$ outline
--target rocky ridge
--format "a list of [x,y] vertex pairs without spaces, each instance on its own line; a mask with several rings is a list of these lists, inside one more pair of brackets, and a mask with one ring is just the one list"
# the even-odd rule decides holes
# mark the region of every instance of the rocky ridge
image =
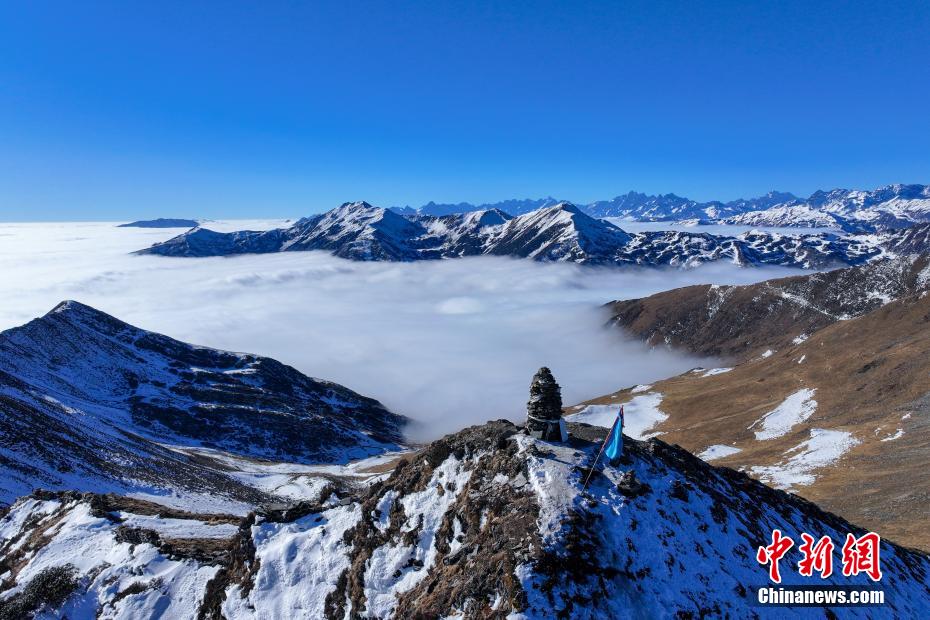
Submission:
[[0,333],[0,500],[8,502],[36,487],[149,493],[182,492],[207,499],[215,496],[250,505],[269,499],[267,495],[233,477],[213,461],[182,449],[219,452],[244,459],[284,460],[294,463],[341,463],[399,448],[405,419],[386,410],[380,403],[332,382],[310,378],[273,359],[191,345],[129,325],[79,302],[67,301],[35,321]]
[[[767,569],[756,562],[755,547],[766,544],[774,527],[794,537],[806,531],[840,540],[864,531],[798,497],[770,489],[737,472],[708,465],[679,448],[659,441],[627,441],[624,461],[597,474],[586,496],[579,489],[603,432],[577,425],[570,445],[532,440],[509,422],[493,422],[445,437],[399,465],[386,479],[352,495],[333,493],[320,502],[298,505],[289,510],[253,513],[237,523],[193,514],[158,515],[150,504],[128,504],[121,498],[61,493],[36,495],[19,501],[0,521],[0,564],[8,568],[0,588],[0,608],[20,595],[50,567],[71,558],[74,577],[67,595],[53,610],[71,617],[84,611],[112,618],[139,617],[161,608],[180,618],[238,618],[319,617],[597,618],[677,613],[680,617],[769,615],[755,604],[755,586],[765,584]],[[930,610],[930,558],[883,540],[881,551],[886,606],[831,610],[842,617],[918,617]],[[866,575],[804,578],[796,572],[794,553],[782,562],[783,585],[871,585]],[[804,608],[777,608],[777,617],[808,617]],[[165,535],[180,522],[200,539]]]
[[[719,285],[699,285],[666,291],[644,298],[611,302],[606,308],[610,314],[610,324],[626,331],[653,345],[666,345],[702,355],[742,360],[772,350],[780,350],[793,342],[835,322],[862,316],[892,301],[921,293],[930,287],[930,257],[926,254],[907,254],[898,258],[856,267],[765,281],[757,284],[737,286]],[[903,240],[895,247],[898,251],[907,250],[908,240]]]

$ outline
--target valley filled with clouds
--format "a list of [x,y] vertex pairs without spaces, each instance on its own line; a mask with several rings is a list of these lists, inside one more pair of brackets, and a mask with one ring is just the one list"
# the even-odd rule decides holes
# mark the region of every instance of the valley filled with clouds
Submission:
[[[0,224],[0,300],[0,329],[11,328],[43,314],[64,299],[76,299],[140,327],[191,343],[273,357],[313,376],[333,380],[380,401],[420,423],[413,431],[413,439],[433,438],[466,425],[496,418],[522,419],[530,377],[540,365],[549,365],[562,385],[566,405],[636,383],[646,383],[711,362],[647,347],[605,327],[601,304],[697,283],[748,283],[798,272],[780,268],[744,268],[717,263],[696,269],[599,268],[492,257],[410,263],[351,262],[320,252],[294,252],[226,258],[184,259],[129,255],[133,251],[173,236],[179,231],[116,228],[112,223]],[[275,222],[232,222],[212,224],[217,229],[264,228]]]

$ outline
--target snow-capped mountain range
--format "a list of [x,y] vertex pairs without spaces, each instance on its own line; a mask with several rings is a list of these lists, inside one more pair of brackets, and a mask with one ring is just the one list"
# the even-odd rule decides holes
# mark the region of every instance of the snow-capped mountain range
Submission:
[[440,203],[430,202],[418,208],[408,206],[400,207],[390,207],[391,210],[404,215],[417,215],[440,216],[480,211],[498,210],[512,216],[522,215],[539,209],[555,205],[563,201],[550,197],[538,199],[514,199],[476,205],[464,202],[456,203]]
[[885,246],[904,233],[892,232],[881,235],[841,235],[829,233],[792,235],[754,230],[734,237],[679,231],[627,232],[605,220],[586,215],[578,206],[563,202],[514,217],[500,210],[477,211],[443,216],[403,215],[362,202],[348,203],[323,214],[301,219],[289,228],[260,231],[217,232],[198,227],[137,253],[167,256],[199,257],[323,249],[343,258],[366,261],[408,261],[443,259],[482,255],[509,256],[536,260],[597,265],[694,266],[710,261],[727,260],[740,265],[768,264],[809,268],[859,264],[886,253]]
[[[758,606],[756,589],[768,583],[768,569],[756,560],[757,548],[767,544],[775,528],[799,543],[801,532],[828,537],[841,546],[847,535],[863,536],[864,530],[798,497],[765,486],[734,470],[712,467],[681,449],[656,440],[625,442],[625,458],[599,472],[583,494],[583,480],[605,431],[579,425],[570,427],[574,437],[568,445],[534,440],[506,421],[472,427],[438,440],[399,465],[388,477],[354,493],[332,488],[317,501],[255,512],[244,518],[168,511],[154,504],[119,497],[69,493],[36,493],[17,502],[0,520],[0,564],[5,570],[0,588],[0,612],[16,618],[38,608],[51,618],[223,618],[229,620],[345,618],[524,618],[755,617],[808,618],[813,611],[828,617],[917,618],[930,615],[930,557],[883,540],[880,546],[884,606],[815,609],[782,606],[769,611]],[[826,578],[800,576],[796,565],[801,556],[796,546],[780,561],[781,586],[876,587],[865,573],[847,577],[838,569]]]
[[311,378],[273,359],[194,346],[137,328],[83,304],[68,300],[28,324],[0,333],[0,502],[9,502],[37,487],[196,496],[210,494],[253,505],[269,497],[230,477],[203,459],[191,458],[177,448],[215,450],[249,459],[272,459],[298,463],[341,463],[398,448],[406,419],[388,411],[381,404],[334,383]]
[[[580,206],[584,213],[599,218],[614,217],[640,221],[670,221],[695,220],[710,223],[787,227],[831,227],[853,232],[871,232],[930,222],[930,185],[909,184],[893,184],[870,191],[839,189],[816,192],[807,198],[801,198],[790,193],[773,191],[759,197],[725,202],[717,201],[700,202],[672,194],[650,195],[634,192]],[[513,215],[520,215],[536,209],[551,206],[560,202],[550,197],[542,199],[513,200],[477,205],[467,203],[449,204],[429,203],[419,208],[406,207],[394,208],[397,212],[407,215],[442,215],[494,209]]]

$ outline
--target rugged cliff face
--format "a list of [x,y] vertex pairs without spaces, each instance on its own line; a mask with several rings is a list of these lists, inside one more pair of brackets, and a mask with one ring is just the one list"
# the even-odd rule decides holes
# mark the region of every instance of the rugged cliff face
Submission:
[[[544,618],[750,616],[765,612],[754,606],[756,587],[766,583],[767,571],[755,560],[756,547],[767,544],[774,527],[797,538],[802,531],[839,540],[862,530],[798,497],[768,488],[735,471],[711,467],[683,450],[656,440],[627,442],[624,463],[597,472],[586,496],[579,488],[603,433],[591,427],[574,426],[575,438],[568,444],[535,441],[509,422],[493,422],[444,437],[398,465],[390,475],[360,491],[327,491],[319,502],[269,510],[241,519],[161,512],[150,504],[94,495],[42,494],[19,501],[0,522],[0,563],[5,569],[0,608],[22,601],[31,585],[52,567],[72,563],[73,582],[64,601],[45,608],[72,618],[95,613],[107,618],[147,617],[155,609],[179,618],[463,617],[468,618]],[[846,608],[835,612],[849,617],[921,617],[930,612],[930,560],[924,555],[883,541],[881,555],[887,604],[881,608]],[[793,569],[797,558],[789,554],[782,563],[783,584],[871,584],[867,577],[803,578]],[[779,617],[806,617],[805,610],[779,608]]]

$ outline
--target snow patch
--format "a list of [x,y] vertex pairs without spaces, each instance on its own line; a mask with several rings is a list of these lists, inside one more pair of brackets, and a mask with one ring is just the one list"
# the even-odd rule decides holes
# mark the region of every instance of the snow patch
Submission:
[[[624,409],[624,434],[635,439],[646,439],[662,434],[658,432],[649,432],[656,426],[667,419],[668,415],[659,409],[663,395],[657,392],[653,392],[638,396],[623,405]],[[613,427],[619,409],[619,405],[589,405],[579,413],[565,416],[566,421],[578,423],[584,423],[607,428]]]
[[789,432],[791,428],[809,418],[816,410],[817,402],[813,399],[816,389],[804,388],[790,395],[777,407],[752,424],[749,430],[761,425],[761,430],[755,431],[755,439],[760,440],[768,440],[783,436]]
[[384,532],[390,525],[390,512],[399,492],[395,490],[391,489],[384,494],[379,500],[376,509],[378,516],[378,520],[374,523],[378,530]]
[[464,463],[453,456],[448,458],[434,470],[431,480],[424,490],[404,496],[400,501],[408,520],[401,528],[401,532],[411,532],[419,527],[419,535],[415,545],[406,545],[402,539],[375,549],[368,563],[365,574],[365,592],[368,615],[379,618],[391,617],[397,602],[397,595],[409,590],[426,577],[436,558],[435,538],[445,514],[470,479],[471,473],[464,468]]
[[785,455],[794,454],[786,461],[778,465],[753,467],[750,471],[762,480],[780,489],[789,490],[796,486],[806,486],[812,484],[816,479],[813,471],[833,464],[845,453],[860,442],[850,432],[834,430],[811,429],[809,439],[785,452]]
[[[149,544],[116,543],[112,523],[106,519],[94,517],[88,503],[37,502],[29,500],[14,505],[12,522],[42,516],[53,504],[63,510],[57,523],[49,532],[50,540],[35,551],[17,577],[17,585],[6,592],[5,597],[22,590],[25,585],[46,569],[72,564],[85,581],[87,587],[74,595],[54,614],[42,617],[94,618],[100,606],[107,610],[106,618],[196,618],[208,580],[214,577],[219,568],[215,566],[203,566],[191,560],[173,560],[166,557],[155,547]],[[142,587],[139,592],[120,596],[129,586]]]
[[697,455],[701,460],[710,461],[722,458],[741,452],[741,449],[731,446],[718,444],[710,446]]
[[121,512],[117,515],[123,520],[122,524],[130,527],[154,530],[164,537],[169,538],[230,538],[235,535],[238,530],[238,526],[230,523],[212,523],[189,519],[163,518],[155,516],[139,515]]
[[[546,443],[545,450],[552,453],[550,459],[529,455],[528,448],[538,441],[525,435],[518,435],[516,439],[521,452],[527,453],[527,469],[532,489],[536,495],[540,510],[538,523],[541,538],[546,545],[555,543],[563,526],[563,518],[574,504],[579,493],[579,489],[573,482],[574,478],[576,483],[578,476],[574,471],[575,465],[584,461],[584,455],[566,446]],[[531,571],[529,567],[521,566],[516,571],[521,580],[526,582]],[[526,578],[521,575],[521,569],[525,572]]]
[[345,532],[355,526],[362,514],[358,505],[336,507],[317,514],[311,514],[290,523],[263,523],[253,526],[252,532],[259,569],[254,580],[254,587],[245,595],[237,584],[227,591],[222,611],[227,620],[262,620],[266,618],[325,618],[325,601],[328,594],[335,589],[339,577],[349,566],[348,550],[344,541]]
[[900,438],[904,434],[904,430],[902,428],[898,428],[894,434],[888,436],[881,439],[881,441],[885,442],[889,441],[893,441]]

